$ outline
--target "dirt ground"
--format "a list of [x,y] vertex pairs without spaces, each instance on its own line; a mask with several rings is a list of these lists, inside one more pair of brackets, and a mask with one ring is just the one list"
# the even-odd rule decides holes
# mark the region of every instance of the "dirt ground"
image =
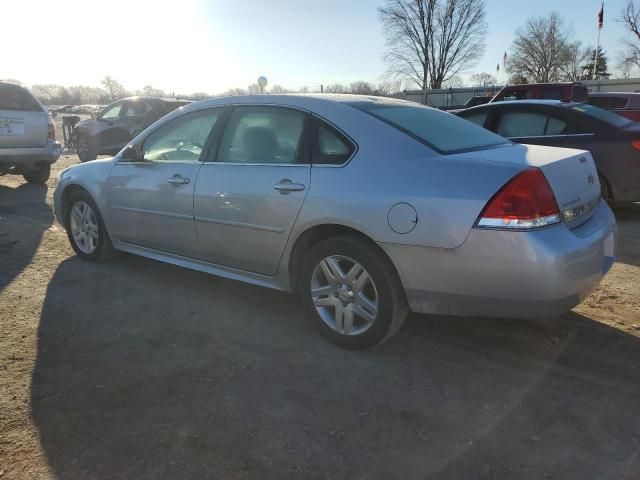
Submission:
[[[53,177],[47,186],[28,185],[19,177],[0,177],[0,479],[247,479],[320,478],[343,479],[640,479],[640,204],[618,209],[619,232],[618,261],[599,288],[583,304],[559,320],[542,322],[412,315],[399,335],[373,352],[345,352],[323,341],[314,331],[294,297],[123,254],[110,263],[94,265],[76,259],[63,229],[54,223],[52,208]],[[76,162],[76,156],[63,154],[54,171]]]

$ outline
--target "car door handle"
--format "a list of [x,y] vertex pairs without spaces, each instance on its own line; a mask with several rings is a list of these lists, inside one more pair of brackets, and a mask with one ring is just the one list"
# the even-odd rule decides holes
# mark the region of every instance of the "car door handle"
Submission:
[[301,191],[305,189],[305,185],[297,183],[293,183],[290,179],[284,179],[279,182],[273,185],[273,188],[279,191],[283,194],[286,194],[293,191]]
[[182,177],[181,175],[177,174],[168,179],[167,182],[173,185],[185,185],[190,183],[190,179],[186,177]]

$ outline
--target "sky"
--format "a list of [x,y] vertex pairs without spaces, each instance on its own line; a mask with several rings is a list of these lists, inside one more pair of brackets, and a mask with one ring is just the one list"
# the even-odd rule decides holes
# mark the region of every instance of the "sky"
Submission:
[[[15,78],[26,84],[99,85],[104,75],[110,75],[132,91],[148,85],[170,92],[187,94],[198,92],[213,94],[237,87],[245,88],[263,74],[271,85],[277,84],[292,90],[305,86],[315,91],[321,84],[344,83],[360,80],[378,83],[384,72],[384,37],[376,9],[385,0],[154,0],[0,0],[3,4],[1,9],[3,46],[0,56],[0,78]],[[463,78],[480,71],[495,74],[496,66],[511,43],[516,29],[529,17],[557,11],[573,29],[576,39],[595,46],[597,36],[596,19],[601,0],[487,0],[488,31],[486,52]],[[623,24],[616,21],[626,0],[607,0],[605,4],[605,22],[600,43],[608,53],[611,64],[626,35]]]

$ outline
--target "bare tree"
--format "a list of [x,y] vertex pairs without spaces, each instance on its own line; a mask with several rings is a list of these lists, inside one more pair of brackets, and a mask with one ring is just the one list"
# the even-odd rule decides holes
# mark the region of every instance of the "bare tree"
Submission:
[[163,97],[166,95],[164,91],[160,89],[155,88],[150,85],[147,85],[143,87],[142,91],[142,95],[146,96],[159,97]]
[[349,89],[349,93],[361,95],[374,95],[374,87],[369,83],[365,81],[357,81],[351,83]]
[[624,41],[625,46],[625,50],[623,54],[626,68],[633,64],[640,67],[640,6],[634,1],[628,0],[626,5],[622,10],[620,19],[630,33],[630,37]]
[[616,74],[616,76],[623,79],[627,79],[631,78],[634,73],[637,69],[637,65],[633,58],[630,58],[627,54],[627,52],[618,52],[616,58],[616,62],[614,66]]
[[460,88],[464,87],[464,81],[460,76],[456,75],[455,75],[446,80],[442,83],[442,88],[450,89],[451,88]]
[[289,90],[285,88],[280,85],[274,84],[270,89],[270,93],[275,94],[282,94],[289,93]]
[[325,94],[326,93],[334,93],[336,94],[347,93],[349,89],[343,85],[341,84],[336,83],[336,84],[327,85],[324,89]]
[[387,64],[387,78],[411,79],[423,90],[441,88],[444,82],[472,67],[483,55],[487,30],[485,0],[387,0],[384,6],[377,9],[384,29],[386,40],[385,60]]
[[576,41],[567,45],[567,52],[565,62],[561,67],[562,75],[562,79],[568,81],[578,81],[584,79],[584,73],[586,64],[589,60],[593,49],[588,46],[583,48],[581,41]]
[[476,73],[471,76],[470,79],[472,86],[479,87],[485,87],[497,84],[497,80],[495,76],[485,72]]
[[528,78],[531,81],[543,83],[561,80],[563,73],[563,68],[568,62],[570,42],[570,30],[566,28],[563,20],[557,13],[553,12],[546,17],[537,17],[529,18],[523,28],[519,28],[516,32],[516,37],[511,48],[511,54],[507,63],[507,69],[511,75],[516,75]]
[[111,100],[114,101],[127,95],[125,88],[117,81],[110,76],[105,76],[101,82]]

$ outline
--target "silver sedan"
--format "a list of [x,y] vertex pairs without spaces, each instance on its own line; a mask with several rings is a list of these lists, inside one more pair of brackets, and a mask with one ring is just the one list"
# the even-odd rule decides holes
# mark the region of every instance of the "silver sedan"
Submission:
[[115,157],[70,167],[59,174],[55,197],[56,216],[66,229],[74,252],[87,261],[107,259],[114,249],[266,287],[298,292],[323,336],[345,348],[371,348],[399,330],[409,310],[428,313],[526,318],[556,316],[576,306],[599,282],[614,262],[614,216],[600,196],[597,171],[588,151],[518,145],[453,115],[408,102],[355,96],[285,96],[266,95],[214,99],[195,103],[171,113],[145,130]]

